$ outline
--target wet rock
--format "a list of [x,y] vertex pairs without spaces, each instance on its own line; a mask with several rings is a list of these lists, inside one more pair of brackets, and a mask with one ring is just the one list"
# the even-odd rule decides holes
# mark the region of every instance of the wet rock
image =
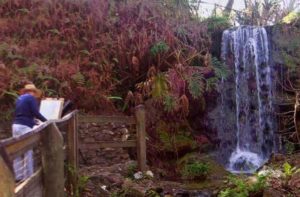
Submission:
[[138,172],[134,174],[134,178],[137,180],[139,180],[143,178],[143,173],[142,172]]
[[282,171],[278,169],[274,169],[267,166],[264,166],[258,173],[258,175],[268,176],[270,178],[278,178],[283,177],[283,173]]

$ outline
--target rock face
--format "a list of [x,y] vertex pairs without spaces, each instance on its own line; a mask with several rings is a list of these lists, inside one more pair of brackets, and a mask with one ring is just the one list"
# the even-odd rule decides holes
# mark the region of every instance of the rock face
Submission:
[[132,138],[129,133],[130,128],[125,125],[117,125],[112,123],[104,125],[102,124],[89,123],[87,124],[80,125],[79,130],[79,135],[80,157],[80,164],[89,166],[94,165],[109,166],[113,164],[120,163],[124,163],[129,161],[129,157],[128,150],[121,148],[105,148],[97,149],[91,145],[101,141],[116,141],[125,140],[128,138]]

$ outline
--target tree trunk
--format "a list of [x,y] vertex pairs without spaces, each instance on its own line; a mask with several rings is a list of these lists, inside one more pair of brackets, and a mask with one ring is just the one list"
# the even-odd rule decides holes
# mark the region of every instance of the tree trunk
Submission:
[[300,92],[296,92],[295,104],[294,109],[294,122],[296,133],[298,143],[300,143],[300,112],[299,114],[300,110]]
[[226,7],[223,13],[225,16],[229,16],[233,7],[234,1],[235,0],[228,0]]

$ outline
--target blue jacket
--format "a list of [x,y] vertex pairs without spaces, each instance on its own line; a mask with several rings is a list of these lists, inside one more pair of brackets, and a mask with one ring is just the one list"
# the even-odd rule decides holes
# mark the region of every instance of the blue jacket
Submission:
[[37,101],[35,97],[29,94],[25,94],[20,96],[19,96],[16,102],[15,118],[13,123],[15,124],[19,124],[27,126],[31,128],[35,125],[34,118],[38,119],[44,122],[46,121],[46,118],[41,114],[40,114],[38,105]]

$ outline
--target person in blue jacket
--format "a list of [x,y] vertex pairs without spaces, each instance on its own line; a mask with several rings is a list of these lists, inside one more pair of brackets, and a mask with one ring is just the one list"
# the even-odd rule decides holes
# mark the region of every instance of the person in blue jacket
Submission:
[[[39,107],[37,99],[41,94],[40,90],[36,88],[34,84],[27,84],[20,92],[20,96],[18,97],[16,102],[15,117],[13,122],[12,129],[13,137],[17,137],[25,134],[31,131],[36,124],[36,119],[37,119],[45,123],[46,119],[39,111]],[[24,155],[16,158],[13,163],[14,173],[15,171],[15,177],[17,181],[25,180],[32,175],[34,170],[33,167],[33,150],[28,150]]]

